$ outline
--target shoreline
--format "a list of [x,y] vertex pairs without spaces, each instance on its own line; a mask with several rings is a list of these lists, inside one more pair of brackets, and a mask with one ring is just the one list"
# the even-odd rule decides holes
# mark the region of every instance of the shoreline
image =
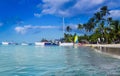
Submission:
[[93,49],[95,49],[93,50],[101,54],[107,55],[114,58],[120,59],[120,44],[86,44],[83,46],[90,47]]
[[84,46],[88,46],[95,47],[102,47],[115,48],[120,48],[120,44],[84,44]]

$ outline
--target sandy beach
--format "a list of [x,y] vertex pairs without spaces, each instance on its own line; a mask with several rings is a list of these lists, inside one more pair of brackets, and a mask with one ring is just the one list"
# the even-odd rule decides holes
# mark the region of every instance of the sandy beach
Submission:
[[102,47],[115,48],[120,48],[120,44],[85,44],[84,46],[97,47]]

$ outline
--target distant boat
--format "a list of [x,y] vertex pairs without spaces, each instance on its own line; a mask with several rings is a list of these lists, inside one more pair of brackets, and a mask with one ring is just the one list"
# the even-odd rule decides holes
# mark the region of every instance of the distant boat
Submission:
[[35,45],[33,43],[29,43],[28,45]]
[[11,43],[7,42],[2,42],[2,45],[9,45]]
[[13,43],[13,45],[20,45],[17,43]]
[[38,46],[44,46],[45,44],[45,42],[35,42],[35,45]]
[[43,45],[48,46],[57,46],[60,45],[55,43],[49,42],[45,42],[45,44]]
[[73,43],[61,43],[60,41],[59,46],[73,46]]
[[18,45],[18,43],[14,42],[9,42],[10,45]]

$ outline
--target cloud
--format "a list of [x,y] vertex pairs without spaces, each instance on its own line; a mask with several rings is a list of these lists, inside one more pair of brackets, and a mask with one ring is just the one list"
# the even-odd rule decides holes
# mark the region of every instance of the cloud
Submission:
[[[93,6],[96,6],[103,3],[105,1],[103,0],[96,0],[98,1],[94,0],[78,0],[74,6],[71,8],[77,9],[82,11],[90,9],[95,7]],[[86,6],[86,4],[87,4],[87,5]]]
[[3,24],[4,23],[0,22],[0,26],[3,26]]
[[16,27],[15,26],[15,31],[19,33],[24,34],[26,31],[24,27],[18,27],[20,26]]
[[120,6],[120,0],[117,0],[113,1],[115,0],[111,0],[107,2],[106,1],[106,5],[111,9],[119,8]]
[[23,26],[19,26],[15,27],[15,30],[17,33],[24,34],[31,30],[36,30],[39,31],[36,29],[58,29],[62,27],[56,26],[35,26],[29,25],[25,25]]
[[100,8],[105,5],[107,5],[110,10],[112,10],[120,7],[119,2],[120,4],[120,0],[114,0],[116,1],[112,0],[42,0],[42,3],[39,4],[38,3],[37,8],[41,10],[39,12],[41,13],[34,13],[34,16],[39,17],[41,17],[43,15],[48,15],[46,14],[53,15],[63,17],[72,17],[80,15],[86,15],[90,16],[88,15],[93,15],[93,13],[94,13]]
[[41,17],[42,15],[38,13],[34,13],[34,16],[37,17]]
[[39,14],[42,15],[48,14],[53,15],[61,16],[68,17],[74,16],[79,14],[88,13],[94,10],[90,10],[92,9],[96,6],[97,6],[105,2],[105,0],[96,0],[98,1],[94,0],[42,0],[43,4],[39,6],[43,7],[40,9],[42,9],[41,13],[38,14],[37,14],[39,17]]
[[43,4],[44,3],[42,7],[43,7],[43,9],[41,13],[44,14],[51,14],[58,15],[56,14],[61,15],[63,14],[60,13],[61,9],[60,8],[66,3],[70,1],[71,0],[43,0]]
[[111,10],[110,12],[110,16],[116,19],[120,18],[120,10]]
[[[31,30],[32,31],[36,33],[37,31],[37,33],[41,31],[39,30],[46,29],[54,29],[63,30],[63,26],[56,26],[50,25],[44,26],[46,25],[42,26],[38,25],[37,26],[29,25],[26,25],[22,26],[18,26],[13,29],[18,33],[23,34],[25,34]],[[70,23],[72,24],[66,24],[72,28],[72,30],[77,30],[77,26],[78,25],[74,24]],[[64,30],[65,30],[67,26],[64,26]]]
[[50,29],[59,28],[61,27],[55,26],[35,26],[32,28],[39,29]]
[[31,25],[27,25],[22,27],[20,26],[15,27],[15,30],[17,33],[24,34],[30,29],[31,29]]

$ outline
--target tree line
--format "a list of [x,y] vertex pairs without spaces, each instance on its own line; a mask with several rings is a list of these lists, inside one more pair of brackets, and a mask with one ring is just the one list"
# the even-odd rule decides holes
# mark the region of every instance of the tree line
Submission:
[[[84,34],[83,36],[79,36],[79,42],[82,42],[84,40],[88,41],[90,43],[120,43],[120,22],[119,20],[115,20],[111,17],[110,16],[110,11],[107,6],[104,6],[100,8],[100,10],[95,13],[94,14],[86,23],[82,24],[78,24],[77,30],[81,31],[82,30],[84,29],[87,33],[87,34],[86,33],[82,33]],[[67,42],[72,42],[74,38],[75,34],[73,35],[69,32],[73,29],[69,26],[67,26],[66,29],[67,33],[64,33],[64,41]],[[89,32],[93,32],[90,34],[88,34]]]

